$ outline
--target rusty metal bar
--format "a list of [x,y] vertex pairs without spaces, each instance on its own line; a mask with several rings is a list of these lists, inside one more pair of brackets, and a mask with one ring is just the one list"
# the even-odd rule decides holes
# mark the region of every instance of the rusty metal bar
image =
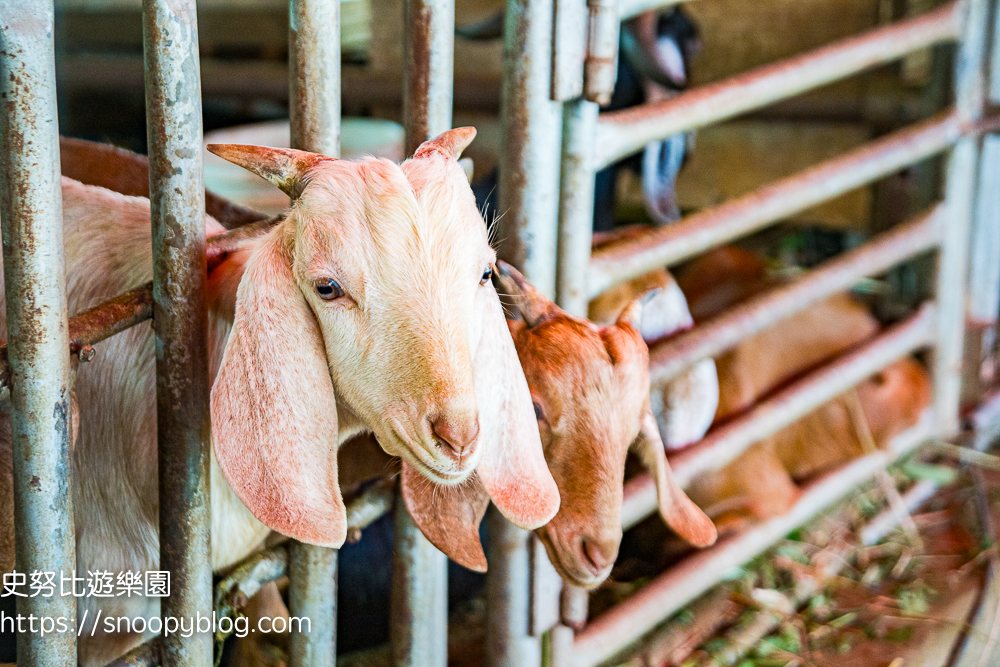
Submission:
[[406,0],[404,4],[405,17],[404,50],[404,122],[407,154],[414,152],[420,143],[451,128],[452,119],[454,68],[454,0]]
[[955,113],[946,113],[896,132],[720,205],[685,217],[678,223],[594,253],[587,282],[589,296],[594,297],[614,285],[660,267],[673,264],[728,241],[757,230],[790,215],[872,181],[944,150],[959,139],[964,132],[978,129],[962,122]]
[[659,576],[628,599],[604,613],[577,635],[574,644],[573,667],[594,667],[637,639],[721,580],[735,568],[764,551],[788,533],[809,520],[868,481],[888,464],[912,450],[935,433],[932,419],[925,418],[920,424],[893,440],[888,452],[881,452],[858,459],[808,485],[799,500],[789,513],[766,521],[689,558]]
[[499,207],[498,234],[501,256],[518,268],[547,297],[554,297],[557,236],[559,153],[561,129],[561,105],[551,99],[551,82],[553,15],[553,0],[507,0],[501,98],[502,150],[499,157]]
[[541,664],[540,643],[529,635],[530,583],[528,540],[530,533],[511,524],[498,512],[492,509],[487,514],[489,537],[488,552],[489,572],[487,579],[487,616],[485,664],[489,667],[527,667]]
[[[670,457],[675,478],[681,486],[687,486],[698,476],[724,467],[755,442],[770,436],[905,355],[932,343],[936,332],[937,314],[935,307],[929,302],[910,318],[889,328],[864,346],[825,365],[758,404],[741,416],[711,431],[702,441]],[[631,527],[654,512],[657,506],[655,489],[647,474],[641,474],[626,484],[622,516],[623,529]]]
[[849,288],[862,278],[879,274],[912,257],[936,248],[943,237],[945,210],[940,204],[913,219],[879,235],[867,243],[824,263],[793,283],[770,290],[730,309],[720,316],[651,348],[650,353],[651,382],[659,383],[668,381],[693,364],[703,359],[717,356],[749,336],[759,332],[818,301]]
[[[143,28],[153,256],[153,327],[156,343],[157,428],[159,451],[159,480],[160,568],[171,571],[171,595],[162,602],[162,614],[187,619],[212,612],[212,574],[210,554],[209,437],[210,421],[207,340],[205,202],[202,162],[202,123],[196,5],[194,0],[143,0]],[[160,654],[164,667],[201,667],[212,663],[213,645],[211,633],[198,633],[185,637],[175,634],[164,638]]]
[[767,65],[664,101],[654,102],[602,115],[598,125],[597,144],[597,164],[600,168],[637,151],[649,143],[677,133],[705,126],[764,106],[899,58],[913,51],[956,39],[961,28],[963,6],[960,0],[954,1],[920,16],[867,32],[774,64]]
[[317,0],[289,0],[289,85],[291,132],[293,144],[298,148],[335,157],[339,156],[340,144],[341,88],[340,3]]
[[604,105],[610,102],[616,79],[620,23],[617,5],[617,0],[586,0],[589,14],[587,51],[584,67],[584,96],[586,100]]
[[447,666],[447,558],[424,537],[409,514],[398,493],[396,500],[390,631],[393,664],[402,667]]
[[[390,634],[393,664],[399,667],[446,667],[447,660],[447,557],[426,539],[412,519],[401,497],[397,493],[395,513],[394,554],[390,623]],[[454,75],[454,0],[404,0],[404,75],[403,104],[407,154],[413,153],[422,142],[451,128],[452,122]]]
[[588,10],[586,4],[577,0],[554,0],[554,14],[551,98],[556,101],[565,102],[583,95],[583,71],[586,54],[588,26],[587,27]]
[[591,258],[595,179],[594,152],[594,138],[599,109],[597,104],[580,98],[564,105],[559,216],[559,242],[557,300],[560,306],[575,316],[586,317],[588,309],[587,276]]
[[[945,199],[948,220],[937,263],[936,299],[940,306],[937,343],[935,347],[933,364],[934,402],[938,424],[945,438],[959,433],[965,335],[966,295],[969,275],[968,256],[975,204],[979,143],[978,137],[968,136],[958,141],[949,157],[945,187]],[[955,112],[964,122],[975,122],[981,117],[984,109],[986,81],[984,67],[989,0],[968,0],[965,10],[961,42],[955,60]]]
[[[555,297],[562,104],[552,99],[554,0],[507,0],[504,33],[503,75],[501,97],[502,150],[499,159],[499,217],[495,236],[500,242],[500,255],[519,269],[547,298]],[[541,664],[541,641],[529,633],[530,562],[527,533],[492,511],[489,518],[490,542],[488,550],[486,654],[486,667],[534,667]]]
[[[289,81],[291,144],[294,148],[336,157],[340,155],[341,84],[340,3],[320,0],[289,0]],[[289,641],[289,655],[291,667],[333,667],[336,660],[336,632],[337,550],[294,542],[289,551],[289,611],[291,615],[309,618],[311,623],[307,630],[291,633]]]
[[[2,222],[4,273],[12,389],[11,403],[16,567],[21,572],[60,572],[68,576],[76,569],[70,446],[70,369],[67,354],[68,332],[62,224],[62,210],[53,35],[54,11],[52,0],[6,0],[0,7],[0,218]],[[66,619],[71,631],[41,636],[33,632],[18,634],[17,663],[26,667],[58,667],[76,663],[76,601],[74,597],[17,597],[17,614]]]

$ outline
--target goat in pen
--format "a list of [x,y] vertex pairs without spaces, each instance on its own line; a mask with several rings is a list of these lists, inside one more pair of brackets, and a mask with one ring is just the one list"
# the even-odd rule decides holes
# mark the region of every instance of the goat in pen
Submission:
[[[258,547],[271,529],[317,544],[340,546],[346,529],[335,458],[338,445],[354,434],[371,429],[386,450],[441,484],[461,484],[472,472],[509,519],[528,529],[544,524],[558,510],[558,491],[545,465],[528,390],[490,278],[494,254],[457,157],[475,132],[459,128],[425,144],[402,166],[375,159],[351,162],[295,151],[249,147],[221,147],[217,150],[282,187],[297,201],[285,219],[272,231],[221,262],[212,272],[209,327],[213,387],[212,562],[218,570],[239,560]],[[143,324],[104,343],[100,361],[80,369],[76,388],[82,423],[73,455],[78,571],[154,570],[158,559],[153,343],[150,326]],[[149,203],[65,179],[63,187],[69,306],[74,313],[150,280]],[[134,633],[120,635],[99,630],[80,636],[80,664],[102,665],[143,640]],[[155,599],[85,597],[81,606],[109,617],[157,615]],[[206,223],[210,236],[224,230],[210,217]],[[5,569],[15,567],[10,552],[1,554]]]

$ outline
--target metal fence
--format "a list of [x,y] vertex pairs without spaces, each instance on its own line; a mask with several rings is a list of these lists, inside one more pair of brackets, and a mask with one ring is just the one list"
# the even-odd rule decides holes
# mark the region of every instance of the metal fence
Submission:
[[[491,667],[540,665],[591,667],[612,656],[716,583],[727,569],[745,562],[928,438],[957,434],[967,316],[980,348],[991,349],[1000,301],[1000,211],[996,198],[1000,154],[989,109],[1000,99],[1000,46],[989,38],[999,20],[992,0],[956,0],[925,14],[659,102],[612,113],[598,112],[613,86],[619,21],[647,9],[678,3],[661,0],[508,0],[505,33],[500,200],[507,254],[545,294],[582,316],[591,297],[648,269],[670,265],[949,149],[944,200],[916,217],[835,258],[792,284],[765,293],[651,350],[652,379],[662,381],[823,298],[919,254],[937,254],[936,292],[932,301],[864,346],[807,375],[671,459],[681,484],[731,461],[741,452],[909,352],[933,349],[934,406],[917,427],[896,439],[888,452],[865,457],[810,485],[793,511],[691,557],[575,633],[569,626],[586,620],[586,595],[560,583],[537,540],[494,515],[490,528],[486,664]],[[26,570],[72,570],[75,561],[68,426],[71,356],[156,314],[161,566],[173,572],[173,595],[163,602],[165,615],[212,614],[213,599],[209,558],[208,431],[201,111],[195,0],[144,0],[144,33],[154,259],[154,282],[68,320],[63,272],[52,0],[6,0],[0,8],[2,209],[9,345],[0,360],[0,385],[10,393],[13,420],[18,564]],[[957,42],[953,108],[765,187],[608,250],[590,253],[595,172],[655,139],[724,120],[937,44]],[[328,0],[290,0],[290,96],[293,146],[337,156],[340,114],[339,4]],[[421,534],[398,501],[391,627],[394,665],[442,667],[447,663],[446,559]],[[258,554],[215,587],[215,606],[288,573],[291,614],[312,618],[312,633],[291,636],[290,663],[310,667],[335,664],[336,551],[292,543]],[[451,126],[454,0],[405,0],[404,114],[408,149]],[[212,637],[197,633],[147,644],[118,664],[204,667],[212,663]],[[18,665],[63,667],[76,661],[74,633],[21,636]],[[644,474],[626,483],[622,522],[626,529],[656,511],[655,488]],[[349,527],[363,527],[392,507],[392,487],[375,486],[348,507]],[[21,613],[75,618],[75,599],[38,597],[19,601]],[[237,229],[207,242],[225,246],[247,232]]]

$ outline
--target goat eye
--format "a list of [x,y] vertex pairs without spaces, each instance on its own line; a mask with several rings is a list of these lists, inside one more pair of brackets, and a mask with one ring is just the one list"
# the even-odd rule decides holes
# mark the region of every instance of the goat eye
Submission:
[[343,297],[344,293],[340,286],[334,280],[327,278],[322,278],[316,281],[315,286],[317,292],[322,299],[328,301]]
[[480,285],[484,285],[491,280],[493,273],[493,267],[489,264],[481,277]]
[[541,407],[538,402],[533,402],[533,406],[536,418],[536,419],[540,421],[544,420],[544,416],[543,411]]

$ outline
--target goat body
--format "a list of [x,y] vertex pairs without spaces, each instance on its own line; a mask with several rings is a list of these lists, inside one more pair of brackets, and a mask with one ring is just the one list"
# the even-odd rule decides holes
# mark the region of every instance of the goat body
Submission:
[[[855,389],[828,402],[772,436],[757,443],[720,471],[702,476],[688,489],[693,499],[710,514],[721,528],[736,528],[751,520],[762,520],[788,511],[801,494],[796,483],[864,454],[872,444],[883,447],[894,436],[915,424],[930,401],[930,383],[925,369],[914,359],[906,356],[858,385]],[[866,341],[877,333],[880,325],[866,308],[843,293],[826,298],[750,337],[716,360],[720,383],[717,421],[728,419],[748,409],[758,400],[800,375]],[[692,311],[706,319],[774,283],[767,279],[764,264],[752,254],[729,246],[714,250],[690,264],[678,277],[678,283],[690,300]]]
[[[340,545],[346,525],[337,477],[336,448],[353,435],[373,429],[383,447],[442,484],[459,483],[476,468],[501,510],[522,527],[534,528],[548,520],[558,509],[558,492],[545,466],[526,385],[493,288],[480,277],[493,260],[485,229],[456,158],[475,132],[454,130],[427,144],[404,166],[372,159],[355,163],[279,149],[228,147],[229,155],[293,191],[299,198],[288,217],[271,232],[223,259],[209,275],[209,351],[214,446],[211,450],[212,564],[220,570],[247,556],[275,528],[314,543]],[[159,561],[154,339],[149,321],[104,341],[97,361],[80,367],[75,386],[82,417],[72,464],[78,573],[153,570]],[[150,202],[63,178],[64,241],[69,313],[77,313],[152,279]],[[80,637],[80,664],[104,665],[145,638],[133,633],[108,633],[101,627]],[[148,617],[158,614],[158,600],[144,597],[82,598],[81,617]],[[0,564],[12,569],[12,516],[0,515]],[[1,495],[10,494],[10,438],[0,440]],[[328,284],[335,274],[346,298],[324,303],[313,284]],[[205,219],[209,236],[224,231],[216,220]],[[443,233],[450,241],[442,245],[434,240]]]

